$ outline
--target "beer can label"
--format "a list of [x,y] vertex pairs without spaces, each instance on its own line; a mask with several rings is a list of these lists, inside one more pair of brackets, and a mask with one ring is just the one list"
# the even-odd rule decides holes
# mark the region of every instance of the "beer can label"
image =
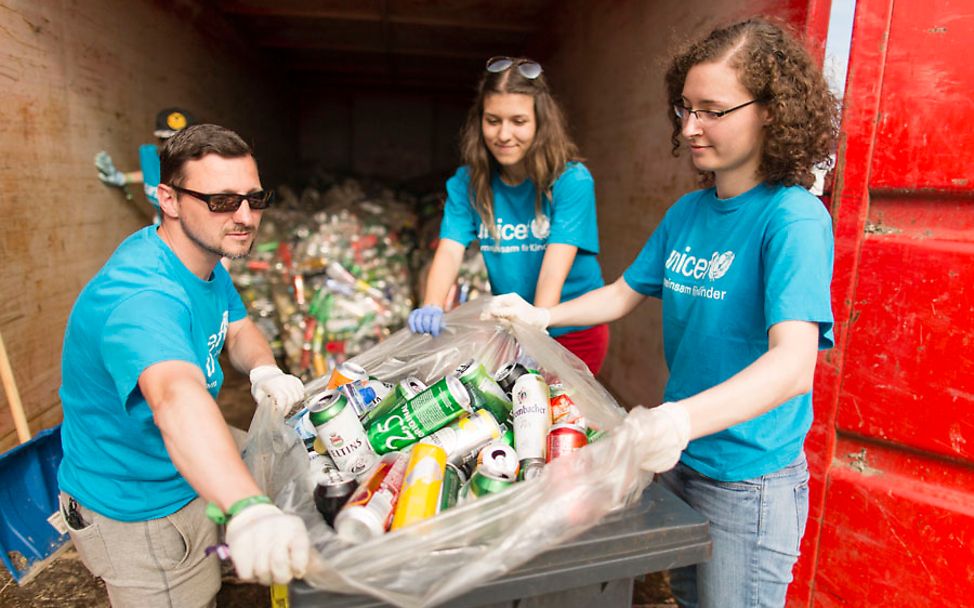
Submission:
[[518,456],[522,459],[545,459],[547,434],[551,424],[551,416],[547,384],[541,376],[536,374],[524,374],[515,382],[512,393],[514,405],[513,416],[514,443]]
[[584,427],[586,423],[584,418],[564,386],[561,383],[550,385],[550,401],[552,413],[552,420],[553,424],[565,423],[577,425]]
[[461,383],[454,376],[447,376],[429,387],[401,405],[375,420],[368,430],[369,443],[380,453],[401,449],[438,430],[469,410],[469,396]]
[[325,445],[328,452],[339,469],[357,475],[367,472],[377,462],[377,456],[370,445],[363,427],[352,408],[346,406],[339,414],[324,424],[316,427],[319,437]]

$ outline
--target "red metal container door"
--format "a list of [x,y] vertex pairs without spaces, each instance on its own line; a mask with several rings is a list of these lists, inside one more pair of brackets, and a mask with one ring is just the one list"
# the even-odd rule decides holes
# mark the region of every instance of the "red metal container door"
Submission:
[[836,232],[836,259],[833,298],[838,348],[822,357],[816,382],[816,422],[807,444],[814,477],[811,516],[789,604],[805,606],[974,606],[974,66],[974,1],[859,0],[855,17],[840,150],[832,206]]

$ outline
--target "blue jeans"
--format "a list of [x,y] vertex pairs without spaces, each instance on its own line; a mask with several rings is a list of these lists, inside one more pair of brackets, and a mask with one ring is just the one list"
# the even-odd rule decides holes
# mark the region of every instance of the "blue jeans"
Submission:
[[718,481],[702,475],[682,463],[660,477],[667,487],[710,521],[710,529],[713,545],[712,559],[708,562],[671,571],[671,590],[682,608],[718,608],[783,607],[808,516],[808,470],[804,452],[793,463],[781,469],[758,478],[731,482]]

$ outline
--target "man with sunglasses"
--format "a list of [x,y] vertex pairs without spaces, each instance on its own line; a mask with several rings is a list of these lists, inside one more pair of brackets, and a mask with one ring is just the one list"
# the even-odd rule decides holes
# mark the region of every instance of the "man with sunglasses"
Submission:
[[93,574],[104,579],[113,606],[212,606],[220,586],[220,562],[206,550],[218,544],[216,523],[227,523],[226,540],[239,578],[282,583],[303,575],[309,558],[309,541],[303,521],[280,511],[260,489],[246,467],[215,400],[224,379],[218,358],[225,345],[234,368],[250,374],[254,398],[268,397],[282,411],[304,396],[301,381],[277,369],[270,347],[247,314],[226,270],[218,263],[221,257],[237,258],[249,254],[264,209],[272,202],[271,194],[261,189],[256,163],[248,145],[237,134],[216,125],[196,125],[173,136],[161,150],[160,225],[143,228],[125,240],[80,295],[69,318],[64,341],[61,396],[64,414],[62,437],[64,456],[59,472],[62,511],[82,560]]

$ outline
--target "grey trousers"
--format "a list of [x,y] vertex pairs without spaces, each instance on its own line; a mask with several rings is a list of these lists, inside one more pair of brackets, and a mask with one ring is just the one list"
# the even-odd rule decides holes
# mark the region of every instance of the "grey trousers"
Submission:
[[131,522],[118,521],[99,514],[75,502],[73,507],[81,520],[68,516],[72,497],[62,491],[60,498],[60,508],[75,546],[83,562],[93,575],[104,580],[112,606],[116,608],[156,608],[213,607],[221,584],[221,570],[217,556],[205,556],[206,547],[217,544],[217,526],[205,516],[205,501],[198,497],[177,512],[159,519]]

